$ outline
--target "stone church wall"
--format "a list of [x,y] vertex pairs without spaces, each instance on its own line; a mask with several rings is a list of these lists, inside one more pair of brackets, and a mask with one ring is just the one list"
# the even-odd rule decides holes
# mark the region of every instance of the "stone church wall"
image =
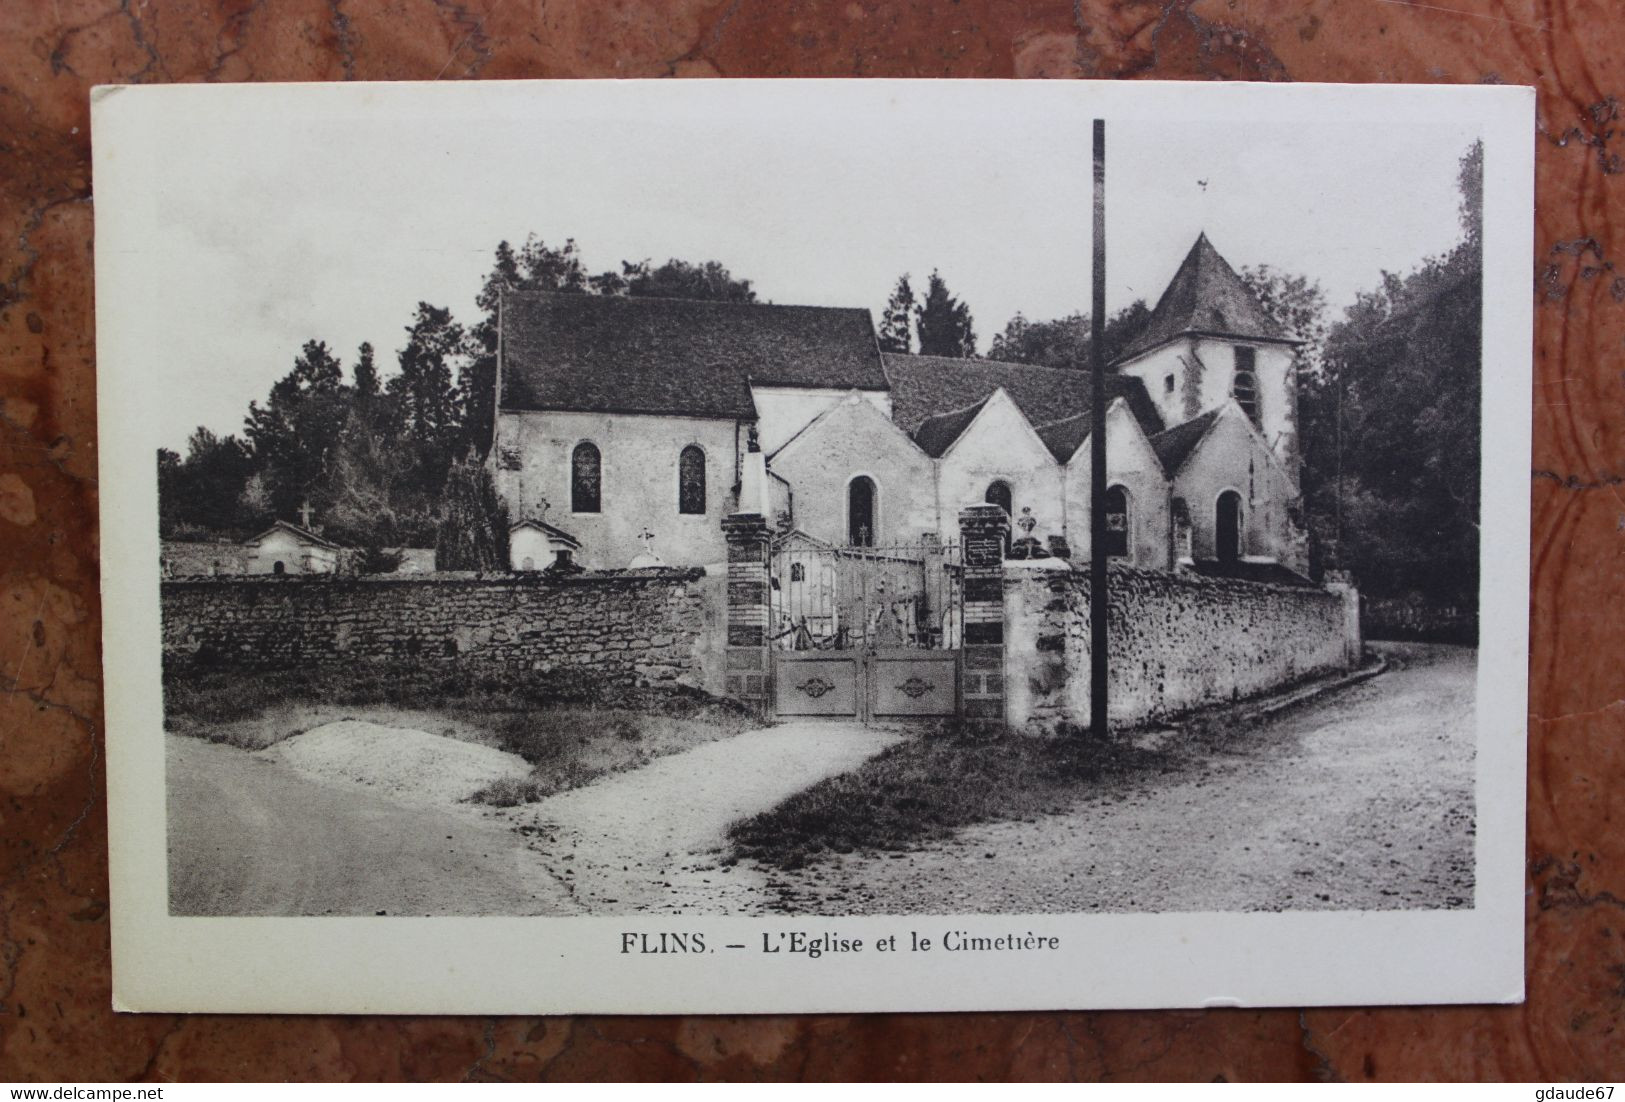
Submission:
[[[1113,565],[1109,575],[1110,624],[1109,711],[1112,722],[1130,726],[1259,693],[1318,675],[1345,669],[1358,660],[1358,602],[1327,590],[1269,585]],[[1089,577],[1086,569],[1045,568],[1037,563],[1005,565],[1005,685],[1008,721],[1017,728],[1050,731],[1060,723],[1087,724],[1089,713]]]
[[[1037,523],[1034,534],[1042,540],[1053,534],[1060,534],[1065,528],[1063,470],[1015,404],[1005,396],[995,396],[938,463],[938,495],[943,507],[941,537],[946,541],[957,538],[957,518],[959,509],[986,502],[988,487],[997,480],[1011,487],[1012,520],[1018,522],[1027,507]],[[1088,382],[1080,374],[1080,387]],[[1023,533],[1019,527],[1014,531],[1017,538]]]
[[[1122,486],[1128,495],[1130,564],[1149,569],[1170,568],[1170,494],[1162,466],[1126,402],[1117,399],[1109,409],[1106,435],[1108,484]],[[1064,468],[1065,487],[1063,500],[1066,532],[1074,560],[1085,561],[1091,552],[1090,509],[1092,490],[1092,454],[1087,437]]]
[[204,578],[165,580],[161,586],[164,662],[245,671],[347,663],[443,661],[495,672],[574,672],[613,683],[690,686],[721,694],[723,579],[693,567],[555,577],[541,574],[468,574]]
[[848,543],[848,486],[858,474],[871,478],[876,486],[876,544],[915,542],[938,528],[937,495],[931,459],[867,399],[850,394],[770,459],[770,468],[788,483],[793,524],[814,538],[832,544]]
[[[635,557],[650,552],[672,567],[721,563],[727,554],[719,523],[738,506],[733,492],[740,475],[736,466],[745,428],[730,421],[639,414],[505,411],[498,415],[492,476],[514,522],[538,518],[566,532],[582,544],[575,559],[590,568],[606,570],[627,567]],[[583,441],[598,447],[601,461],[601,500],[598,512],[574,513],[571,496],[571,455]],[[706,473],[705,513],[684,515],[679,509],[679,455],[692,444],[704,450]]]
[[1231,407],[1215,424],[1175,477],[1173,493],[1185,500],[1192,520],[1192,537],[1195,556],[1201,560],[1218,558],[1216,542],[1218,499],[1226,490],[1236,492],[1242,501],[1243,555],[1273,558],[1300,572],[1308,570],[1299,545],[1294,539],[1288,505],[1297,495],[1284,470],[1275,462],[1236,407]]

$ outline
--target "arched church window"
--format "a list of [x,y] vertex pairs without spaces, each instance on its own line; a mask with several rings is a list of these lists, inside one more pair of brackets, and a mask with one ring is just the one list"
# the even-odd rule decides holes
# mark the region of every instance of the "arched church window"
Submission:
[[1257,426],[1260,422],[1259,400],[1256,371],[1256,350],[1248,347],[1236,347],[1235,352],[1235,370],[1233,376],[1232,393],[1238,405]]
[[601,456],[598,448],[590,442],[582,442],[576,446],[572,454],[571,473],[571,511],[577,513],[599,513],[601,506]]
[[1125,557],[1129,556],[1129,501],[1126,489],[1119,484],[1107,488],[1105,496],[1105,514],[1106,528],[1105,551],[1108,556]]
[[984,503],[999,505],[1009,517],[1014,515],[1012,489],[1008,482],[1001,480],[997,480],[989,484],[984,495]]
[[286,565],[282,560],[273,561],[273,567],[272,571],[274,575],[280,576],[286,574]]
[[876,526],[876,489],[873,479],[861,475],[852,479],[848,486],[848,543],[854,546],[874,546]]
[[1233,563],[1242,556],[1242,504],[1240,494],[1232,490],[1225,490],[1218,498],[1216,507],[1215,530],[1215,546],[1217,557],[1221,562]]
[[805,570],[803,564],[798,562],[791,565],[790,572],[790,581],[793,583],[805,581]]
[[679,513],[689,515],[703,515],[706,511],[705,454],[698,445],[689,445],[682,449],[679,459]]
[[[1013,494],[1010,484],[1002,480],[995,480],[986,488],[983,502],[1000,506],[1012,522],[1014,517]],[[1005,555],[1009,555],[1013,533],[1013,524],[1005,530]]]

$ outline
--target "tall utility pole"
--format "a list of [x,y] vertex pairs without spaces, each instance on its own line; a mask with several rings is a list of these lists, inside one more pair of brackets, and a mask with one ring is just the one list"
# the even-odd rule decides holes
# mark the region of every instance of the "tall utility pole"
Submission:
[[1107,532],[1105,508],[1107,451],[1106,446],[1105,350],[1104,341],[1106,320],[1105,183],[1105,120],[1093,120],[1093,168],[1092,311],[1090,349],[1091,399],[1091,483],[1090,602],[1091,635],[1090,726],[1092,735],[1102,738],[1107,732],[1108,657],[1107,650]]

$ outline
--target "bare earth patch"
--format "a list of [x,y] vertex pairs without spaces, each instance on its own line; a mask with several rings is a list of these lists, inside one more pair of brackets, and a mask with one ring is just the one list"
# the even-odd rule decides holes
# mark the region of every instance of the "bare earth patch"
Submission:
[[283,741],[257,755],[314,781],[357,785],[402,803],[444,807],[466,800],[495,782],[520,780],[529,775],[531,766],[523,758],[494,748],[413,729],[390,726],[359,720],[332,722]]

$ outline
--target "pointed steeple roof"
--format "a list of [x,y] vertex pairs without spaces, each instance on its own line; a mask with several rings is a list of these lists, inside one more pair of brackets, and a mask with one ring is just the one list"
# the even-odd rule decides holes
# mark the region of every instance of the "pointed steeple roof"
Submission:
[[1188,334],[1296,344],[1264,311],[1256,296],[1203,233],[1199,235],[1152,311],[1144,329],[1116,360],[1122,362]]

